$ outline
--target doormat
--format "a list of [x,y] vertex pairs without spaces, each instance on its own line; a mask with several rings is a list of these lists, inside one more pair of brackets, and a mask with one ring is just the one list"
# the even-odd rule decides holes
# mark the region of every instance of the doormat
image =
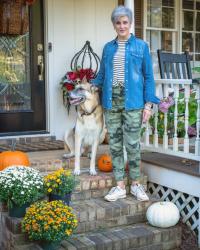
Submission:
[[[51,141],[45,141],[25,143],[16,143],[15,148],[15,150],[25,152],[45,151],[50,150],[59,150],[64,149],[64,142],[60,140],[53,140]],[[0,145],[0,152],[7,151],[7,150],[11,150],[11,146],[9,145],[4,144]]]

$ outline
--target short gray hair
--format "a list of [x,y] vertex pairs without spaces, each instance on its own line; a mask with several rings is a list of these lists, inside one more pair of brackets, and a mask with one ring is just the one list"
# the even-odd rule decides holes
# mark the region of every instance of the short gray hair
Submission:
[[117,6],[113,11],[111,15],[111,20],[113,24],[117,22],[115,21],[119,20],[117,19],[123,16],[127,16],[131,24],[132,22],[132,13],[131,9],[128,8],[124,6],[120,5],[121,6]]

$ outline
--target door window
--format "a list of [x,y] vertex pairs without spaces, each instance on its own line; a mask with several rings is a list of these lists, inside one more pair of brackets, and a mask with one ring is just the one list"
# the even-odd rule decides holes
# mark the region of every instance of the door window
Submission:
[[200,0],[183,0],[182,3],[182,28],[181,26],[182,34],[182,52],[187,51],[189,52],[192,57],[193,62],[192,63],[192,67],[194,74],[196,71],[200,73]]
[[31,110],[31,96],[30,73],[30,69],[29,50],[30,52],[29,43],[29,32],[24,35],[10,36],[1,35],[0,38],[0,112],[9,112],[27,110]]

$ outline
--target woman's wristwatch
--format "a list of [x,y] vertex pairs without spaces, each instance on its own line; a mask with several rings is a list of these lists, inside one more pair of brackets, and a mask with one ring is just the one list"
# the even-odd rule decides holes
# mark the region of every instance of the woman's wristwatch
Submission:
[[145,105],[145,109],[151,111],[153,106],[154,105],[150,102],[147,102]]

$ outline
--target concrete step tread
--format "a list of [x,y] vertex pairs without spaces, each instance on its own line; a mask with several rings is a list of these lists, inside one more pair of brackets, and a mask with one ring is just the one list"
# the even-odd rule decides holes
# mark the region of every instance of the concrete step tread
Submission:
[[[93,198],[104,197],[109,191],[113,186],[116,186],[116,181],[115,181],[113,173],[104,173],[100,172],[95,176],[91,176],[87,173],[83,173],[83,174],[77,177],[76,176],[77,184],[75,189],[73,192],[72,196],[72,200],[87,200]],[[141,176],[141,183],[144,187],[145,190],[147,190],[147,178],[148,177],[143,174]],[[125,182],[127,194],[129,193],[130,187],[130,182],[131,182],[126,176],[124,180]]]
[[94,250],[98,249],[101,250],[108,249],[112,250],[140,249],[148,249],[141,247],[153,247],[147,248],[152,250],[161,249],[175,249],[180,245],[181,241],[181,229],[179,225],[166,229],[156,228],[151,226],[146,223],[139,224],[127,226],[123,226],[107,229],[98,230],[97,232],[91,232],[84,234],[80,234],[72,236],[68,241],[63,241],[61,245],[63,249],[72,250],[77,250],[75,249],[84,250]]
[[141,202],[136,200],[132,195],[128,195],[125,199],[120,199],[114,202],[106,202],[103,198],[91,199],[89,200],[72,202],[71,207],[72,205],[73,211],[76,215],[79,222],[78,227],[76,230],[76,234],[80,233],[99,230],[101,228],[108,228],[117,226],[122,225],[127,225],[145,222],[146,220],[146,214],[147,208],[154,202],[158,199],[150,199],[150,201]]
[[[116,184],[113,172],[108,172],[108,173],[97,171],[97,175],[95,176],[93,176],[89,175],[88,171],[84,172],[82,172],[80,176],[76,176],[77,185],[75,190],[79,190],[77,191],[83,190],[98,189],[102,189],[106,187],[109,188]],[[147,176],[145,176],[142,172],[141,177],[141,184],[146,185],[147,183]],[[124,179],[126,185],[130,184],[131,182],[127,177],[126,175]]]
[[92,209],[94,211],[93,212],[99,209],[106,209],[107,211],[111,209],[127,209],[127,213],[129,212],[129,208],[133,207],[134,206],[139,212],[146,211],[146,209],[154,202],[159,200],[154,197],[153,197],[148,194],[150,198],[150,200],[148,201],[139,201],[134,197],[131,195],[127,195],[127,197],[123,199],[118,199],[117,201],[111,202],[106,201],[103,197],[98,198],[94,199],[84,200],[79,201],[75,201],[71,202],[70,207],[71,205],[73,209],[78,212],[88,211]]

